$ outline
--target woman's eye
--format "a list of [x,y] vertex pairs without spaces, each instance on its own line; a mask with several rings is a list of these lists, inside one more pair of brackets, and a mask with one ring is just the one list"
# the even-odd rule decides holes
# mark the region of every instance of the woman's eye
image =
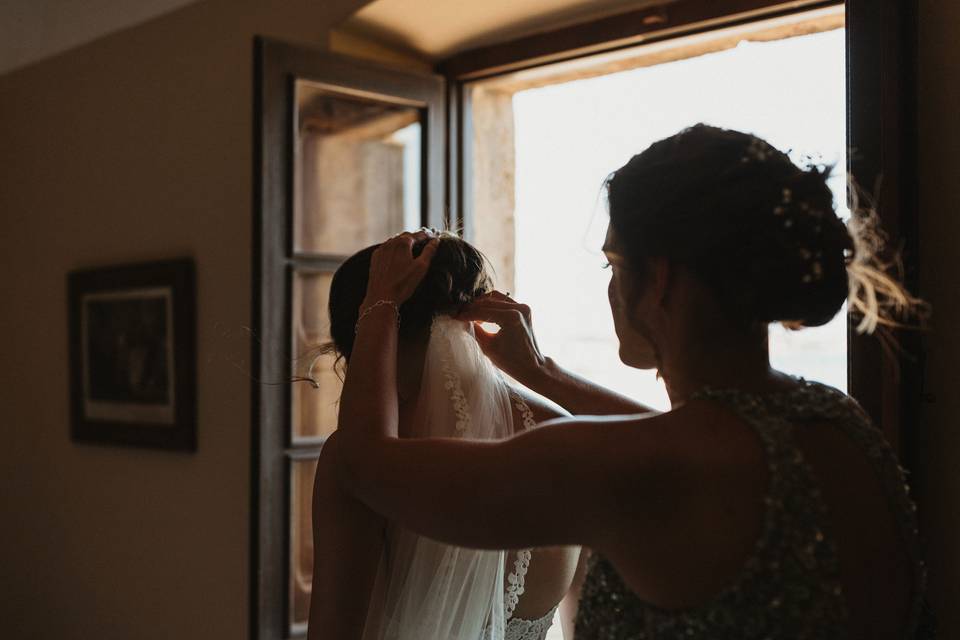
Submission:
[[611,264],[608,262],[604,262],[601,266],[602,269],[607,269],[611,267]]

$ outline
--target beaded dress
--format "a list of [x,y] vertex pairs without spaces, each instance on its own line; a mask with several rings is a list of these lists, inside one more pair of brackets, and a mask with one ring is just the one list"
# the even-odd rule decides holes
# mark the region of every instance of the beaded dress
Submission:
[[920,556],[915,507],[907,492],[904,473],[891,449],[857,404],[837,389],[800,379],[800,386],[793,390],[763,394],[705,388],[691,397],[712,400],[728,406],[756,431],[764,446],[769,476],[762,531],[752,554],[736,579],[702,606],[666,611],[642,600],[629,589],[609,561],[595,553],[590,557],[576,622],[576,640],[728,640],[797,639],[838,640],[848,638],[846,605],[839,577],[839,561],[835,542],[828,533],[827,509],[812,471],[792,434],[806,422],[829,421],[836,424],[867,457],[883,483],[884,492],[894,512],[913,567],[914,583],[907,638],[934,638],[933,619],[925,603],[926,570]]

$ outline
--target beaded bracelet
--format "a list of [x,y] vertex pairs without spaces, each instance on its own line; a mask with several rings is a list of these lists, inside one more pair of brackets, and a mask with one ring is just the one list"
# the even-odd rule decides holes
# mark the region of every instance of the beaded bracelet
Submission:
[[359,330],[361,321],[378,306],[387,305],[393,309],[396,315],[398,326],[400,321],[400,312],[397,303],[391,300],[382,299],[368,306],[358,317],[355,327],[355,335]]

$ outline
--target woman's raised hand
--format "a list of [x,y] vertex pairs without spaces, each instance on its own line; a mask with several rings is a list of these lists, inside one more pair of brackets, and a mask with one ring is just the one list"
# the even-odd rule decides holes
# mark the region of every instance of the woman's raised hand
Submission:
[[[382,243],[372,254],[370,272],[365,302],[360,307],[365,308],[380,301],[389,301],[399,305],[410,298],[426,274],[440,239],[430,230],[422,229],[416,232],[405,232],[397,235]],[[430,239],[418,257],[413,257],[413,246],[417,241]]]
[[523,384],[541,372],[546,360],[539,350],[532,326],[530,309],[527,305],[519,303],[500,291],[494,291],[477,299],[463,308],[458,315],[458,319],[492,323],[501,327],[498,333],[490,333],[475,323],[475,334],[480,347],[496,366]]

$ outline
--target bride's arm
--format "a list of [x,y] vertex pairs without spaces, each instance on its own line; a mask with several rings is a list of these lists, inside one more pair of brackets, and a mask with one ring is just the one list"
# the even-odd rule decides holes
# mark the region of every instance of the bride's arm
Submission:
[[573,580],[567,593],[559,605],[559,614],[563,636],[565,640],[575,639],[575,624],[583,585],[586,577],[589,558],[591,551],[584,547],[580,552]]
[[385,520],[356,498],[345,491],[336,477],[332,451],[325,446],[319,458],[314,484],[312,520],[313,524],[314,564],[308,630],[308,640],[332,638],[344,640],[358,640],[362,638],[371,594],[381,557]]
[[475,331],[478,342],[488,357],[501,369],[528,388],[558,404],[574,415],[613,415],[655,413],[654,409],[584,378],[564,368],[554,360],[541,354],[533,332],[530,308],[502,293],[494,291],[464,308],[457,317],[462,319],[489,322],[499,325],[500,331],[495,334],[488,333],[478,326]]

